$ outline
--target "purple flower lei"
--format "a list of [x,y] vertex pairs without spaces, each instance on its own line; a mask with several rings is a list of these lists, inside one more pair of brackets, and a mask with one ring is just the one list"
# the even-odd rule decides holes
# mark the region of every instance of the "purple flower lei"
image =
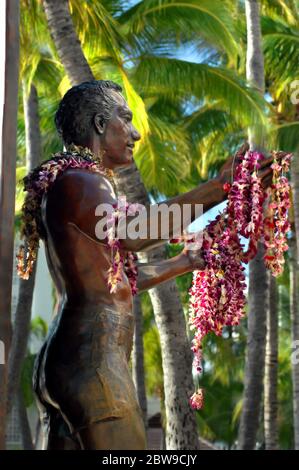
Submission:
[[[17,256],[17,271],[19,276],[24,279],[28,280],[32,272],[36,260],[40,237],[44,235],[44,230],[41,219],[41,204],[43,195],[46,194],[55,181],[57,177],[70,168],[76,168],[87,169],[92,172],[97,172],[108,178],[114,187],[112,170],[104,168],[100,160],[95,157],[89,149],[84,149],[80,147],[72,146],[70,150],[66,152],[57,153],[50,159],[43,163],[28,174],[24,179],[24,189],[27,193],[22,209],[22,216],[21,239],[24,239],[24,243],[20,247]],[[121,253],[119,241],[108,234],[107,244],[111,249],[113,257],[112,260],[112,265],[109,271],[107,283],[111,293],[114,292],[118,283],[121,279],[122,270],[128,277],[133,295],[137,294],[137,276],[136,255],[131,252]],[[118,216],[118,212],[112,213],[112,219],[117,223]],[[131,206],[127,205],[126,210]]]
[[121,245],[116,233],[115,232],[121,218],[126,216],[129,213],[135,213],[139,206],[139,204],[135,203],[130,204],[125,202],[125,196],[120,196],[118,199],[118,204],[113,205],[114,211],[107,215],[107,243],[110,248],[113,261],[108,273],[108,284],[111,294],[116,290],[117,284],[121,279],[123,270],[126,273],[131,287],[132,294],[136,295],[138,291],[137,286],[137,274],[138,274],[136,262],[137,262],[137,255],[132,252],[127,252],[126,257],[121,250]]
[[[238,325],[240,320],[244,315],[244,309],[246,300],[244,295],[245,283],[244,268],[242,262],[248,263],[256,255],[259,238],[263,237],[266,252],[264,258],[265,265],[276,276],[282,273],[284,260],[283,254],[288,248],[286,241],[286,234],[290,227],[287,218],[287,211],[290,206],[289,194],[290,190],[287,178],[283,175],[283,171],[288,172],[291,154],[285,154],[280,165],[276,161],[276,152],[271,152],[275,159],[272,165],[273,173],[273,183],[266,193],[257,174],[263,155],[256,152],[247,152],[244,157],[242,163],[237,166],[235,180],[229,190],[227,207],[206,228],[203,235],[202,253],[206,264],[205,271],[195,271],[190,291],[189,316],[190,329],[195,331],[191,349],[194,353],[193,366],[199,374],[202,369],[202,340],[211,330],[217,335],[221,335],[224,326]],[[202,390],[198,389],[190,400],[191,408],[200,409],[203,403]],[[250,240],[247,252],[243,252],[243,246],[240,241],[240,235]],[[267,195],[269,203],[264,218],[263,205]]]

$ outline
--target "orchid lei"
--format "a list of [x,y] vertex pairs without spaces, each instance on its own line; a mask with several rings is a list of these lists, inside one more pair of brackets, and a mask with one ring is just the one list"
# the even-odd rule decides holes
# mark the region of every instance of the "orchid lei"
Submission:
[[[287,218],[287,211],[290,206],[289,195],[289,184],[287,178],[281,174],[288,171],[291,154],[286,154],[279,166],[273,152],[274,162],[271,167],[273,171],[273,183],[266,194],[257,173],[264,155],[257,152],[247,152],[242,161],[236,168],[236,176],[232,185],[225,184],[224,188],[228,193],[228,203],[223,213],[218,215],[205,229],[203,236],[202,254],[206,264],[205,271],[194,271],[190,293],[189,316],[190,329],[195,331],[192,347],[194,355],[193,366],[199,375],[202,369],[202,340],[211,330],[217,335],[221,335],[224,326],[238,325],[240,320],[243,316],[246,299],[244,294],[245,284],[244,268],[242,262],[248,263],[256,254],[259,239],[263,236],[266,250],[264,258],[265,263],[275,276],[282,273],[284,260],[283,252],[288,249],[286,241],[286,234],[290,227]],[[191,408],[200,409],[203,405],[203,390],[199,387],[190,399]],[[240,235],[250,240],[247,251],[243,252],[244,245],[240,243]],[[263,213],[263,206],[267,194],[270,200],[265,217]]]
[[274,163],[272,164],[273,174],[273,185],[267,192],[269,200],[269,204],[267,208],[264,223],[264,242],[266,250],[264,258],[265,264],[271,271],[274,277],[282,274],[285,261],[283,253],[288,250],[286,235],[290,228],[290,224],[287,219],[288,210],[290,207],[290,190],[288,180],[282,173],[289,170],[291,155],[287,154],[279,165],[274,152]]
[[116,232],[116,228],[120,229],[122,219],[131,213],[135,213],[141,206],[137,203],[127,203],[125,196],[120,196],[118,199],[118,204],[113,205],[113,212],[108,214],[107,223],[107,243],[111,250],[111,257],[113,261],[108,273],[108,285],[111,294],[115,291],[117,284],[122,278],[122,272],[124,271],[128,278],[131,288],[132,294],[137,295],[137,269],[136,262],[138,258],[136,254],[132,252],[127,252],[125,257],[123,250],[122,252],[121,249],[120,242]]
[[[78,147],[73,145],[67,152],[56,153],[51,159],[46,161],[29,173],[24,179],[24,189],[27,193],[22,209],[22,218],[21,239],[24,239],[24,243],[20,247],[17,256],[17,271],[19,276],[23,279],[28,280],[32,272],[36,260],[39,243],[39,239],[45,235],[41,217],[41,206],[43,195],[47,193],[59,175],[70,168],[76,168],[87,169],[92,172],[96,172],[101,174],[110,180],[111,184],[115,187],[113,180],[113,171],[103,167],[101,160],[93,155],[91,151],[87,148]],[[113,237],[113,230],[108,230],[106,243],[111,248],[112,256],[112,265],[108,273],[108,278],[107,283],[111,294],[115,291],[117,284],[121,278],[121,270],[125,272],[129,280],[133,296],[137,291],[137,278],[136,255],[130,252],[121,252],[119,240]],[[110,223],[116,224],[118,220],[118,212],[115,210],[110,216]],[[125,210],[126,212],[130,206],[128,203]]]

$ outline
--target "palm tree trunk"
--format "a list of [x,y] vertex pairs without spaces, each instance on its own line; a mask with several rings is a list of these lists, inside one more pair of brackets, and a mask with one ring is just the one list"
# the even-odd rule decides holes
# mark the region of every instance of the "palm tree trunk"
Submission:
[[134,301],[135,332],[134,333],[134,345],[132,355],[132,370],[133,380],[136,388],[139,404],[143,414],[144,424],[147,429],[147,404],[145,383],[144,362],[143,335],[143,325],[142,308],[140,296],[135,296]]
[[[293,348],[298,352],[299,338],[299,279],[298,260],[295,231],[293,229],[293,234],[289,242],[290,268],[290,303],[291,325],[291,335]],[[292,368],[293,401],[293,415],[294,439],[295,449],[299,451],[299,368],[298,353],[293,356],[292,358],[291,364]]]
[[[263,261],[264,249],[260,242],[256,258],[249,265],[249,298],[248,331],[243,404],[238,439],[238,447],[241,449],[254,449],[258,430],[263,386],[265,352],[266,330],[266,321],[268,282],[268,278],[265,266]],[[264,65],[262,47],[259,4],[259,0],[245,0],[247,29],[247,62],[246,66],[247,78],[252,87],[256,87],[263,95],[264,89]],[[256,149],[263,144],[258,138],[257,129],[253,127],[249,129],[249,142],[251,149]]]
[[[154,310],[156,323],[159,330],[162,356],[166,418],[166,450],[199,450],[199,443],[195,415],[189,404],[189,399],[194,390],[192,374],[192,356],[189,342],[186,331],[186,323],[178,292],[175,281],[171,281],[165,285],[161,285],[149,291],[150,296]],[[157,253],[157,259],[161,258],[161,254]]]
[[[178,384],[185,384],[185,392],[177,395],[176,403],[171,403],[170,397],[167,401],[166,413],[167,419],[167,428],[170,434],[167,438],[169,445],[174,449],[198,449],[197,429],[195,413],[190,410],[187,398],[193,389],[191,361],[186,364],[181,362],[182,368],[178,367],[176,360],[168,360],[175,350],[179,355],[180,361],[184,360],[191,355],[187,338],[186,327],[182,320],[183,312],[175,282],[171,281],[155,289],[156,294],[161,300],[154,305],[154,311],[157,323],[159,326],[159,319],[165,316],[165,325],[169,316],[169,305],[173,306],[171,314],[178,323],[176,334],[172,337],[168,330],[161,330],[162,357],[164,357],[164,373],[167,366],[177,370],[168,371],[170,377],[176,377],[179,381],[171,384],[166,380],[165,387],[165,396],[173,397],[173,390],[178,390]],[[85,58],[77,38],[69,11],[65,0],[44,0],[45,9],[50,29],[61,61],[73,85],[80,82],[93,79]],[[135,164],[133,164],[121,174],[118,183],[119,193],[126,194],[128,201],[137,201],[142,204],[149,203],[149,199],[145,188]],[[182,378],[178,376],[178,371],[184,371]],[[160,250],[160,257],[164,259],[164,252]],[[179,334],[177,334],[179,325],[182,327]],[[170,350],[164,349],[172,345]],[[167,310],[162,311],[166,304]],[[174,297],[177,303],[172,302]]]
[[80,42],[75,31],[72,19],[70,14],[68,0],[44,0],[44,7],[51,35],[57,49],[58,54],[72,85],[76,85],[85,81],[89,81],[94,80],[92,72],[82,51]]
[[[26,354],[30,328],[31,312],[36,270],[36,262],[34,268],[29,280],[19,279],[19,292],[15,318],[13,326],[13,333],[8,365],[8,387],[7,410],[8,414],[11,409],[13,401],[19,387],[22,364]],[[32,83],[28,97],[25,95],[25,85],[23,86],[24,92],[24,108],[26,135],[26,160],[28,172],[37,166],[41,157],[41,142],[38,112],[38,98],[36,89]]]
[[255,260],[251,262],[249,277],[249,291],[248,296],[249,300],[248,331],[243,400],[243,405],[239,430],[238,441],[238,449],[254,449],[258,430],[263,387],[266,329],[266,320],[267,302],[266,297],[268,289],[268,276],[264,269],[263,252],[260,246],[257,254]]
[[[175,280],[171,280],[148,291],[152,302],[156,322],[160,336],[164,381],[164,386],[166,417],[166,446],[168,450],[186,449],[195,450],[199,448],[198,434],[195,413],[190,407],[188,399],[193,392],[192,363],[192,355],[186,329],[186,324],[183,310]],[[146,205],[150,202],[136,165],[134,164],[129,167],[118,172],[117,189],[120,194],[126,194],[128,202],[137,202]],[[165,259],[165,247],[159,247],[147,253],[148,261],[157,261]]]
[[32,83],[27,97],[26,92],[26,85],[27,84],[23,83],[24,101],[24,110],[26,142],[26,162],[27,172],[29,172],[33,169],[40,163],[42,150],[41,147],[41,137],[39,121],[38,102],[38,96],[36,87]]
[[265,367],[264,398],[264,418],[265,440],[266,450],[278,450],[278,415],[277,417],[278,409],[277,387],[278,367],[278,295],[276,279],[269,273],[270,280],[269,293],[270,297],[269,302],[269,307],[267,311],[267,333],[266,344]]
[[23,446],[23,450],[34,450],[32,439],[31,431],[28,418],[26,407],[24,401],[23,393],[21,388],[19,388],[17,395],[17,403],[19,423],[21,434]]
[[4,349],[4,364],[0,364],[0,449],[5,449],[6,410],[7,392],[7,358],[10,346],[11,326],[10,322],[13,260],[13,242],[15,191],[16,159],[16,136],[19,56],[19,0],[10,0],[2,4],[1,13],[6,14],[5,18],[6,24],[5,56],[3,62],[4,74],[4,107],[1,103],[0,123],[2,132],[1,141],[0,166],[0,279],[0,338],[1,344]]

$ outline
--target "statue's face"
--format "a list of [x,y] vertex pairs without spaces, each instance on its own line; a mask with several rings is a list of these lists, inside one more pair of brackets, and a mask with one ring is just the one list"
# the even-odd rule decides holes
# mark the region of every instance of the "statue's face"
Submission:
[[101,140],[101,147],[104,151],[104,165],[112,168],[122,166],[132,163],[134,146],[135,142],[140,139],[140,135],[133,125],[132,122],[132,113],[123,97],[116,91],[112,90],[111,92],[115,100],[115,106],[110,120],[105,123]]

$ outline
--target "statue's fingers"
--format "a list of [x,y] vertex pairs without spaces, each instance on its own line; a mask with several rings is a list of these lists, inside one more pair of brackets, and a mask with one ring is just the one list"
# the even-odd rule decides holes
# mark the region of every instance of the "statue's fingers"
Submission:
[[[260,168],[264,168],[272,164],[274,160],[274,156],[272,156],[270,157],[265,159],[260,162]],[[280,153],[275,155],[276,159],[277,160],[279,161],[288,153],[284,152],[278,152]]]
[[273,172],[271,168],[268,168],[259,173],[259,177],[260,177],[262,182],[262,186],[263,186],[265,190],[268,187],[272,184]]
[[235,157],[238,159],[242,159],[242,158],[249,149],[249,145],[248,142],[244,142],[246,143],[243,143],[241,147],[236,152]]

